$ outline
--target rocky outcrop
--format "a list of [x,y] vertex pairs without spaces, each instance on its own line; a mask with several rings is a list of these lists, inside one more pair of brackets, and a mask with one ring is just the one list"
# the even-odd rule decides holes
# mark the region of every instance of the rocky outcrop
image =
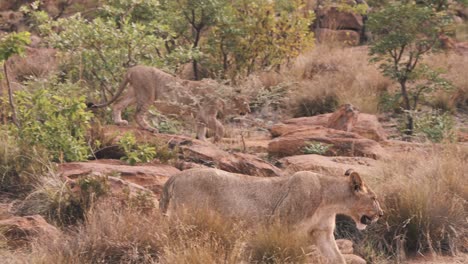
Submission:
[[156,194],[160,193],[164,184],[168,178],[179,171],[178,169],[169,165],[161,164],[147,164],[139,166],[131,166],[119,160],[95,160],[97,161],[64,163],[59,165],[59,171],[63,177],[66,177],[73,180],[83,176],[89,175],[91,174],[117,176],[122,180],[144,187],[152,191]]
[[[287,133],[311,127],[320,126],[327,127],[331,116],[334,114],[329,113],[310,117],[303,117],[290,119],[286,120],[279,124],[272,126],[270,130],[272,136],[277,137]],[[384,129],[380,123],[375,115],[360,113],[357,120],[352,129],[352,132],[364,137],[370,139],[377,141],[383,141],[387,140],[387,136]]]
[[290,174],[297,171],[313,171],[319,173],[324,173],[334,175],[344,175],[347,169],[352,169],[362,175],[375,177],[378,174],[382,174],[378,166],[378,161],[370,158],[360,157],[329,157],[313,154],[308,155],[301,155],[286,157],[279,160],[280,167],[284,169],[286,174]]
[[266,177],[279,176],[283,173],[279,169],[267,162],[251,154],[239,153],[230,153],[220,149],[213,145],[195,145],[191,146],[187,146],[181,147],[184,160],[190,161],[210,167],[218,168],[230,172],[256,176],[264,176]]
[[12,217],[4,220],[0,220],[0,234],[6,238],[7,245],[12,248],[18,248],[26,246],[31,242],[37,240],[42,240],[44,241],[53,239],[57,237],[61,232],[55,227],[47,223],[42,216],[38,215],[34,215],[32,216],[16,217]]
[[304,154],[306,154],[304,147],[313,144],[323,144],[327,146],[328,150],[324,153],[317,153],[329,156],[354,156],[369,157],[375,159],[382,158],[384,155],[384,151],[382,148],[376,141],[366,138],[354,133],[331,129],[320,126],[307,126],[283,134],[283,135],[274,139],[269,143],[268,150],[269,154],[280,157]]
[[363,22],[363,18],[361,15],[352,13],[351,12],[341,11],[336,6],[332,6],[327,8],[321,9],[318,13],[317,17],[320,28],[325,28],[337,30],[353,30],[359,32],[362,30],[364,24]]
[[109,126],[105,130],[115,135],[117,130],[118,134],[114,139],[115,143],[120,136],[127,132],[132,132],[139,142],[150,143],[156,141],[164,144],[168,144],[171,149],[177,149],[179,152],[178,162],[179,168],[183,169],[197,167],[197,164],[208,167],[213,167],[232,172],[255,176],[281,176],[281,171],[271,164],[253,155],[242,153],[230,152],[223,150],[216,145],[211,143],[184,136],[177,135],[161,134],[160,133],[154,134],[136,128]]

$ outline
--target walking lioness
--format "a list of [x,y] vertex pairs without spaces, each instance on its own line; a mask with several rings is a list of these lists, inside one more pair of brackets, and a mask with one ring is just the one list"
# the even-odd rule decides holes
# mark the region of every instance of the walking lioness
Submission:
[[335,242],[334,233],[336,213],[350,216],[356,223],[358,229],[362,230],[369,224],[375,222],[383,213],[375,194],[361,179],[358,173],[348,170],[343,177],[327,176],[305,171],[298,172],[289,177],[267,178],[248,176],[207,168],[209,169],[195,169],[184,171],[170,178],[164,186],[160,202],[160,208],[162,212],[170,216],[179,209],[195,209],[206,208],[214,210],[222,215],[239,218],[248,222],[252,221],[270,223],[275,220],[281,223],[292,226],[296,232],[305,232],[311,236],[313,242],[325,257],[333,263],[346,263]]
[[[170,101],[177,101],[177,102],[193,108],[191,112],[197,123],[197,138],[205,141],[206,128],[212,129],[215,135],[214,140],[218,141],[223,137],[224,129],[221,123],[217,118],[218,112],[222,111],[225,105],[225,101],[240,114],[245,114],[250,112],[248,98],[239,94],[229,95],[225,93],[218,93],[215,86],[222,86],[217,84],[213,84],[207,81],[195,81],[183,80],[156,68],[142,65],[138,65],[128,69],[119,88],[111,100],[102,104],[91,104],[90,108],[99,108],[107,106],[114,103],[112,107],[113,120],[116,125],[128,125],[128,121],[122,119],[122,111],[130,105],[136,104],[135,120],[140,127],[151,132],[158,132],[158,130],[147,123],[146,118],[147,113],[152,104],[157,100]],[[125,94],[124,91],[127,86],[131,86]]]

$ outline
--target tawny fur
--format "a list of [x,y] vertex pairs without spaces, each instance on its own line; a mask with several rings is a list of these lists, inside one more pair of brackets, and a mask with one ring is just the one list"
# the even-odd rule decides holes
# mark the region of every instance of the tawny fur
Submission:
[[[106,103],[92,106],[94,107],[103,107],[114,103],[112,107],[113,121],[118,125],[128,125],[128,121],[122,119],[121,115],[123,110],[131,104],[136,104],[135,120],[141,128],[154,132],[158,132],[158,130],[147,123],[146,118],[147,113],[151,105],[157,100],[176,100],[178,103],[188,105],[196,119],[197,125],[197,139],[205,140],[207,128],[213,130],[215,135],[214,140],[219,141],[223,136],[224,132],[224,128],[222,124],[217,118],[218,112],[223,110],[225,102],[214,93],[214,89],[205,81],[192,81],[180,79],[163,71],[153,67],[139,65],[128,69],[120,86],[113,98]],[[250,111],[246,97],[240,96],[232,99],[232,103],[243,106],[239,111],[241,113]],[[121,96],[127,86],[131,87]],[[201,97],[200,101],[195,99]]]
[[365,228],[364,224],[360,222],[365,215],[374,223],[383,213],[375,195],[362,181],[359,175],[352,171],[348,177],[327,176],[305,171],[296,173],[289,177],[267,178],[248,176],[230,173],[215,169],[192,169],[180,173],[170,178],[164,186],[160,202],[160,210],[170,216],[176,215],[179,210],[206,208],[217,212],[224,216],[237,218],[249,222],[260,222],[269,223],[278,221],[283,224],[291,226],[295,232],[305,232],[311,236],[313,242],[319,249],[323,255],[333,263],[345,263],[343,256],[339,251],[334,238],[335,218],[336,214],[344,214],[350,216],[357,224],[359,229]]
[[359,110],[351,104],[344,104],[336,111],[330,116],[327,125],[327,127],[339,130],[350,132],[354,126],[358,119],[359,111]]

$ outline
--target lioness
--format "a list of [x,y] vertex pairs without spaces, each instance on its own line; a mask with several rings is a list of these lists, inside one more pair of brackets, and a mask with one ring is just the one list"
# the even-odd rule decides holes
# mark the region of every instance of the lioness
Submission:
[[357,227],[361,230],[381,217],[383,213],[375,194],[362,180],[357,172],[348,170],[343,177],[327,176],[305,171],[298,172],[289,177],[270,178],[256,177],[230,173],[216,169],[206,168],[184,171],[170,178],[164,186],[160,202],[160,208],[162,212],[170,216],[179,209],[201,208],[205,207],[214,210],[222,215],[240,218],[249,222],[265,221],[269,223],[273,220],[292,226],[296,232],[305,232],[310,235],[313,242],[325,257],[333,263],[346,263],[336,244],[334,236],[335,218],[336,214],[344,214],[350,216],[356,223]]
[[[206,127],[212,129],[215,133],[215,141],[219,141],[223,137],[224,129],[222,125],[216,117],[219,111],[221,111],[225,104],[224,100],[220,98],[203,81],[193,81],[183,80],[158,69],[153,67],[139,65],[128,69],[118,90],[111,100],[105,103],[97,105],[91,105],[92,108],[97,108],[104,107],[116,102],[112,107],[113,117],[114,123],[118,125],[128,125],[127,121],[122,119],[121,114],[123,109],[132,104],[136,103],[135,119],[138,125],[144,129],[154,132],[159,132],[156,128],[150,126],[145,119],[149,109],[155,100],[165,100],[174,99],[186,104],[193,104],[197,125],[197,138],[205,141]],[[231,103],[235,105],[240,114],[250,113],[250,109],[246,97],[240,96],[234,96]],[[122,96],[121,95],[129,83],[131,88]],[[184,91],[176,91],[176,89],[187,89]],[[196,97],[201,97],[200,101],[195,100]]]

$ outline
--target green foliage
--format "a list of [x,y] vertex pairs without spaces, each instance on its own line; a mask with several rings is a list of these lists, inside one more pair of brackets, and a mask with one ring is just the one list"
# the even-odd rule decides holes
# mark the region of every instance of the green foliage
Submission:
[[448,113],[441,113],[438,111],[433,111],[429,113],[423,113],[417,116],[415,123],[415,129],[416,133],[421,133],[427,137],[430,141],[435,142],[441,142],[445,140],[453,141],[455,138],[455,122],[453,117]]
[[302,1],[295,0],[286,5],[276,4],[276,1],[260,0],[251,1],[243,0],[233,2],[225,7],[223,14],[218,23],[214,26],[207,40],[209,57],[207,59],[216,72],[221,72],[223,76],[227,76],[231,78],[247,75],[259,69],[275,68],[295,57],[303,50],[313,45],[313,35],[308,28],[314,18],[314,13],[301,11]]
[[121,159],[127,162],[131,165],[135,165],[137,163],[146,162],[150,162],[155,158],[156,154],[156,148],[147,144],[138,144],[135,137],[132,133],[129,132],[124,134],[118,143],[119,147],[122,148],[125,154]]
[[23,32],[15,33],[16,32],[12,33],[6,35],[0,39],[0,61],[5,61],[12,56],[16,54],[22,55],[23,54],[25,50],[25,46],[29,44],[30,42],[30,33],[26,31]]
[[[429,94],[439,89],[449,89],[451,85],[447,81],[440,77],[438,72],[430,69],[426,66],[420,63],[424,56],[426,54],[434,48],[438,41],[438,37],[444,26],[448,25],[451,22],[445,12],[437,12],[430,8],[409,3],[409,4],[396,3],[388,6],[377,12],[370,15],[368,23],[369,29],[372,33],[375,40],[372,44],[370,49],[371,61],[378,64],[380,69],[384,75],[389,77],[399,84],[403,101],[403,106],[406,112],[416,109],[420,98],[426,94]],[[413,120],[411,115],[407,114],[406,119],[407,134],[412,135],[414,127]]]
[[48,85],[57,85],[54,87],[40,87],[40,83],[32,83],[31,85],[38,85],[37,90],[24,90],[16,92],[17,107],[18,113],[18,121],[23,125],[17,131],[19,139],[23,144],[30,146],[37,146],[46,148],[49,152],[53,161],[73,161],[86,160],[90,154],[90,150],[86,142],[85,138],[92,114],[86,110],[85,100],[84,95],[78,98],[66,93],[74,88],[74,84],[45,84]]
[[313,142],[307,142],[303,149],[303,153],[306,154],[315,154],[322,155],[326,154],[329,149],[330,149],[331,145],[320,143],[322,142],[317,142],[311,141]]

